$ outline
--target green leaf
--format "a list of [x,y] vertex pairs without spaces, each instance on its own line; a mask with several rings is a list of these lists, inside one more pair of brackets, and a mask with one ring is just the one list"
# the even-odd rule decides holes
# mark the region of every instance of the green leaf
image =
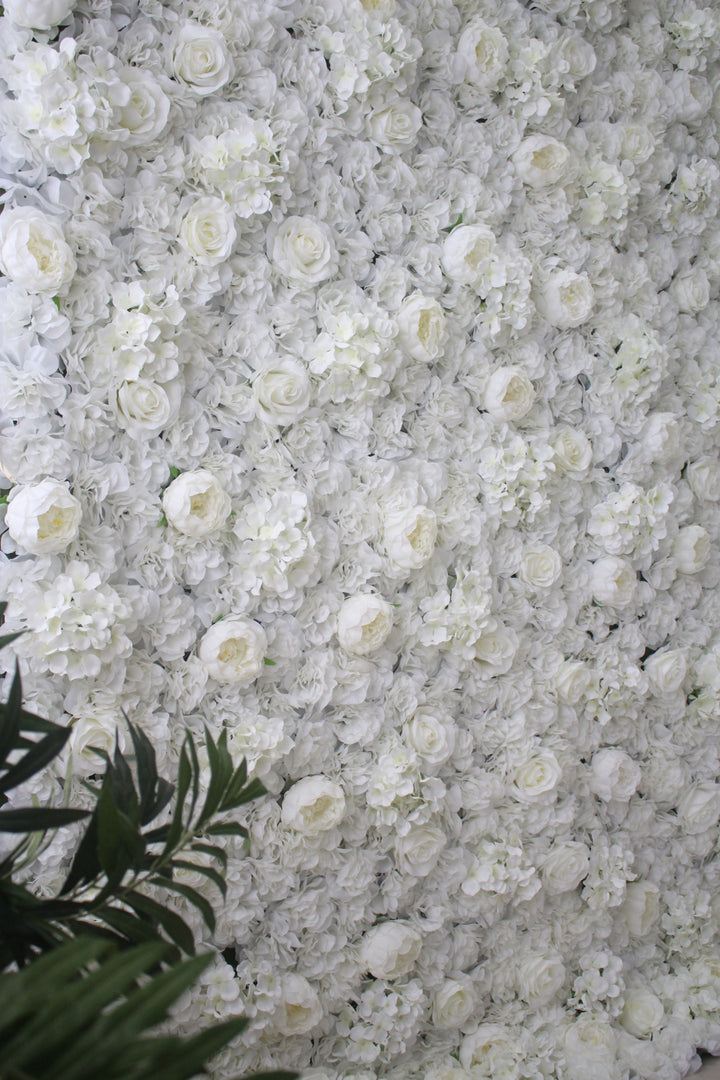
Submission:
[[265,656],[264,661],[263,661],[265,665],[270,666],[276,666],[276,662],[266,657]]
[[188,738],[187,735],[181,750],[178,768],[178,779],[176,801],[173,816],[165,842],[164,855],[172,852],[178,844],[183,832],[183,814],[185,801],[193,776],[193,767],[186,748]]
[[21,712],[22,690],[19,664],[16,659],[15,671],[7,702],[0,709],[0,768],[4,768],[7,757],[11,750],[16,747],[21,724]]
[[[23,630],[0,636],[0,649],[8,645],[23,635],[26,631]],[[0,498],[0,505],[8,500]]]
[[77,849],[67,877],[60,891],[61,896],[67,893],[76,886],[80,884],[93,882],[99,876],[101,869],[98,852],[98,827],[97,804],[90,821]]
[[39,807],[37,808],[22,808],[14,810],[0,810],[0,832],[13,832],[28,833],[61,827],[79,820],[89,815],[89,811],[61,808],[51,808]]
[[42,769],[59,754],[71,734],[70,729],[61,728],[50,733],[33,745],[33,749],[28,751],[19,762],[10,767],[0,782],[3,790],[8,791],[24,782]]
[[172,466],[170,468],[170,472],[172,479],[176,479],[180,474],[180,470],[176,467]]
[[56,306],[59,311],[61,305],[59,296],[55,296],[51,298],[53,302]]
[[216,745],[209,731],[206,726],[205,731],[205,739],[211,771],[211,777],[203,807],[197,822],[198,827],[211,818],[223,801],[224,796],[233,776],[233,764],[232,759],[227,749],[227,732],[224,728]]
[[195,955],[195,944],[192,932],[182,918],[176,913],[144,894],[132,890],[123,897],[125,903],[163,929],[171,940],[184,952],[189,955]]
[[241,1034],[249,1026],[246,1018],[234,1018],[216,1023],[210,1028],[184,1040],[178,1053],[176,1060],[170,1060],[166,1068],[153,1072],[153,1080],[189,1080],[203,1070],[203,1066],[230,1042]]
[[[113,799],[117,808],[123,813],[135,824],[139,824],[139,801],[130,767],[119,746],[118,737],[116,732],[115,750],[112,763],[108,762],[107,774],[109,778]],[[107,756],[103,755],[107,761]]]
[[203,853],[211,857],[219,860],[224,868],[227,866],[228,858],[224,849],[217,845],[196,841],[191,844],[191,850]]
[[157,816],[170,800],[174,791],[174,786],[158,777],[155,752],[152,744],[144,732],[130,722],[125,715],[134,747],[140,797],[140,821],[145,826]]
[[215,931],[215,918],[212,906],[207,899],[192,887],[160,877],[150,879],[150,883],[175,892],[181,895],[198,909],[211,932]]
[[205,836],[239,836],[245,840],[249,840],[249,834],[247,829],[241,825],[235,822],[221,822],[212,824],[204,828],[203,832]]
[[97,850],[101,868],[108,880],[108,885],[112,887],[120,882],[128,870],[140,868],[145,848],[143,839],[136,824],[116,805],[113,795],[111,773],[106,775],[97,803]]
[[238,791],[231,791],[223,801],[220,810],[224,812],[235,809],[240,806],[256,799],[266,793],[265,787],[259,780],[255,779],[245,787]]
[[172,864],[173,870],[182,869],[198,873],[206,877],[214,883],[224,897],[226,896],[227,887],[224,879],[220,873],[212,867],[203,864],[195,863],[189,860],[177,859],[173,859]]

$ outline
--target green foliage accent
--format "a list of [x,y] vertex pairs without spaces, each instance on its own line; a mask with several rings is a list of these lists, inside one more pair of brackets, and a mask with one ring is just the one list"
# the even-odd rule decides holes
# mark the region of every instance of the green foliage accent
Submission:
[[[22,835],[18,843],[0,863],[0,1080],[186,1080],[206,1072],[205,1064],[246,1028],[246,1018],[232,1018],[189,1037],[148,1034],[148,1030],[167,1020],[171,1006],[194,984],[211,959],[211,954],[196,956],[193,932],[179,913],[164,906],[163,897],[174,892],[196,907],[211,931],[216,923],[212,903],[195,888],[178,879],[185,872],[202,875],[224,897],[228,855],[212,838],[226,835],[247,839],[247,830],[226,815],[265,792],[258,780],[248,782],[246,763],[233,764],[224,730],[216,742],[206,728],[204,739],[210,770],[203,799],[199,755],[189,732],[182,745],[175,784],[158,775],[155,751],[145,733],[125,716],[133,755],[126,757],[117,738],[112,756],[96,749],[105,770],[94,784],[85,784],[94,801],[93,809],[31,806],[6,809],[7,793],[41,771],[62,751],[71,730],[23,710],[20,670],[17,663],[6,702],[0,704],[0,831]],[[85,820],[85,827],[59,896],[41,899],[16,877],[32,862],[49,831]],[[297,1080],[297,1073],[281,1072],[254,1075],[246,1080]],[[0,649],[21,635],[0,635]],[[8,605],[0,602],[0,625]]]
[[228,1020],[190,1037],[147,1035],[146,1030],[166,1020],[173,1003],[190,989],[212,958],[208,955],[182,960],[174,959],[167,945],[154,941],[120,950],[110,942],[82,936],[68,941],[19,971],[0,975],[0,1080],[85,1080],[101,1077],[105,1080],[188,1080],[204,1070],[205,1063],[245,1029],[247,1021],[242,1018]]
[[264,664],[268,666],[276,666],[276,662],[266,657],[264,659]]

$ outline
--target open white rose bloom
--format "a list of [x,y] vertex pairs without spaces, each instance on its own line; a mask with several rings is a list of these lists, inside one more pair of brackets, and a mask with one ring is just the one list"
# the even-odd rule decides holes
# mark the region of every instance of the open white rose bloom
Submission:
[[[218,1080],[266,1069],[296,1069],[317,1080],[680,1080],[698,1067],[700,1050],[720,1055],[720,192],[720,5],[700,0],[7,0],[0,18],[0,596],[8,602],[5,632],[29,630],[0,653],[0,674],[20,669],[35,710],[74,728],[67,800],[83,790],[95,746],[111,746],[122,710],[149,733],[162,775],[172,775],[186,728],[222,733],[269,793],[236,812],[251,837],[247,855],[230,840],[227,902],[202,880],[219,915],[213,944],[228,994],[187,994],[172,1021],[184,1035],[243,1009],[252,1022],[213,1065]],[[63,832],[27,873],[48,896],[63,882],[74,843]],[[53,780],[11,793],[20,806],[55,789]]]

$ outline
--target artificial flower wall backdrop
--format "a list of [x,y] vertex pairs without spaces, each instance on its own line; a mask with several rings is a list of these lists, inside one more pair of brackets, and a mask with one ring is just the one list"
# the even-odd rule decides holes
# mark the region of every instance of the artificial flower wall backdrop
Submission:
[[[78,800],[99,762],[91,747],[127,746],[122,710],[153,739],[161,767],[175,759],[185,730],[222,732],[270,793],[245,810],[250,851],[234,846],[211,974],[175,1011],[178,1030],[242,1012],[253,1019],[246,1036],[220,1059],[219,1078],[266,1067],[303,1068],[306,1080],[679,1079],[698,1064],[697,1047],[720,1053],[719,751],[720,283],[720,9],[709,0],[172,0],[6,0],[0,26],[1,480],[5,494],[0,596],[9,601],[7,629],[30,629],[16,644],[30,708],[72,728],[58,775],[20,790],[17,800]],[[66,873],[74,835],[63,829],[33,868],[38,889],[51,894]],[[187,870],[187,881],[216,898],[206,878]]]

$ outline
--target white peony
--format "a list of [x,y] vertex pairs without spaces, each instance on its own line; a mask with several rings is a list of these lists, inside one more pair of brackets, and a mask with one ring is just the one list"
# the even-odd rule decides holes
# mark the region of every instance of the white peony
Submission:
[[388,637],[393,625],[393,610],[391,605],[380,596],[368,593],[350,597],[345,600],[339,612],[337,629],[338,639],[341,645],[347,652],[360,656],[366,655],[379,649]]
[[704,569],[709,560],[711,552],[710,536],[705,528],[699,525],[689,525],[680,529],[673,544],[672,553],[679,571],[685,574],[694,574]]
[[657,924],[660,914],[659,891],[658,886],[646,881],[628,882],[624,901],[621,909],[629,930],[635,937],[643,937],[649,934]]
[[593,756],[591,764],[590,787],[593,792],[604,801],[617,800],[625,802],[635,793],[642,777],[640,767],[625,751],[612,747],[606,747],[596,752]]
[[312,386],[306,370],[302,364],[289,358],[281,358],[263,368],[255,375],[252,387],[258,415],[269,422],[281,426],[287,425],[300,418],[309,406],[312,394]]
[[57,293],[72,280],[76,270],[76,262],[70,247],[66,242],[60,225],[41,211],[31,207],[5,208],[0,215],[0,271],[29,292],[46,293]]
[[435,513],[425,506],[416,506],[390,511],[384,516],[383,527],[383,539],[386,552],[394,564],[402,570],[411,570],[420,568],[431,558],[434,550],[437,533],[437,519]]
[[597,603],[618,608],[628,607],[634,600],[637,584],[637,575],[630,562],[622,557],[610,555],[601,558],[593,564],[591,581],[593,596]]
[[448,278],[461,285],[478,285],[483,281],[489,270],[496,248],[496,238],[491,229],[486,226],[478,224],[457,227],[444,239],[441,258],[442,267]]
[[585,843],[574,841],[569,841],[562,843],[555,843],[546,857],[543,863],[541,872],[544,886],[550,893],[558,894],[575,890],[587,874],[589,867],[589,851]]
[[8,503],[5,519],[9,534],[16,543],[32,554],[57,554],[64,551],[78,535],[82,514],[81,504],[69,490],[67,484],[53,479],[47,479],[38,483],[14,489]]
[[4,14],[14,23],[19,26],[40,30],[50,29],[56,26],[69,15],[75,6],[76,0],[5,0],[3,7]]
[[125,430],[134,435],[154,436],[160,433],[166,425],[172,413],[171,403],[163,387],[146,378],[123,382],[116,394],[116,404],[119,423]]
[[210,472],[203,468],[183,473],[172,481],[163,493],[162,504],[165,515],[169,523],[180,532],[188,536],[197,537],[204,537],[216,532],[224,525],[231,511],[231,501],[229,496]]
[[249,685],[262,670],[267,643],[267,637],[260,623],[238,616],[231,616],[215,623],[205,632],[198,646],[197,654],[210,676],[220,682],[242,686]]
[[660,999],[649,990],[637,988],[626,989],[624,996],[624,1005],[620,1018],[620,1023],[629,1033],[637,1038],[647,1038],[661,1026],[665,1015],[664,1008]]
[[534,188],[543,188],[553,186],[560,182],[567,173],[570,156],[568,148],[552,136],[540,134],[533,134],[522,141],[517,150],[513,153],[512,158],[516,171],[524,183]]
[[437,301],[416,291],[404,300],[397,315],[400,340],[404,348],[414,359],[424,362],[430,362],[438,358],[441,353],[446,333],[445,325],[446,318],[441,306]]
[[171,68],[174,75],[179,81],[199,96],[207,96],[213,94],[224,86],[232,78],[233,66],[225,39],[219,31],[189,20],[182,23],[175,34],[171,54]]
[[281,815],[282,824],[307,836],[316,836],[338,825],[343,819],[346,809],[346,802],[342,787],[321,775],[315,775],[302,778],[291,787],[284,796]]
[[499,28],[491,26],[480,18],[474,18],[465,28],[458,41],[457,54],[463,79],[467,82],[488,90],[496,87],[505,70],[509,56],[508,43]]
[[518,421],[525,417],[531,410],[535,397],[533,385],[523,372],[516,368],[509,366],[498,369],[489,377],[484,396],[484,407],[494,417],[500,420]]
[[693,267],[675,276],[671,288],[679,307],[682,312],[696,314],[708,306],[712,293],[710,283],[706,274],[701,267]]
[[537,291],[535,299],[538,310],[551,325],[559,329],[567,329],[579,326],[590,317],[594,304],[594,294],[592,286],[586,274],[578,274],[571,270],[555,270],[541,289]]
[[206,196],[197,199],[188,210],[181,224],[179,235],[180,246],[200,265],[209,267],[216,266],[226,261],[232,251],[237,236],[232,209],[222,199],[212,196]]
[[716,459],[709,457],[701,457],[687,465],[686,476],[694,495],[700,500],[714,502],[720,501],[720,468]]
[[360,962],[364,970],[368,971],[376,978],[390,981],[398,978],[412,970],[420,954],[422,947],[422,936],[405,920],[395,920],[382,923],[370,929],[363,937],[360,947]]
[[338,258],[329,228],[324,223],[308,217],[291,216],[285,219],[279,228],[272,243],[270,252],[271,258],[279,274],[291,284],[302,288],[315,285],[332,277],[337,267]]
[[563,427],[558,429],[553,442],[555,461],[561,471],[570,474],[581,474],[588,469],[592,461],[593,452],[591,443],[585,434],[577,429]]
[[317,1026],[323,1016],[323,1008],[318,994],[306,978],[296,973],[289,973],[282,976],[281,991],[282,996],[279,1014],[276,1018],[276,1025],[281,1034],[290,1036],[307,1033]]

